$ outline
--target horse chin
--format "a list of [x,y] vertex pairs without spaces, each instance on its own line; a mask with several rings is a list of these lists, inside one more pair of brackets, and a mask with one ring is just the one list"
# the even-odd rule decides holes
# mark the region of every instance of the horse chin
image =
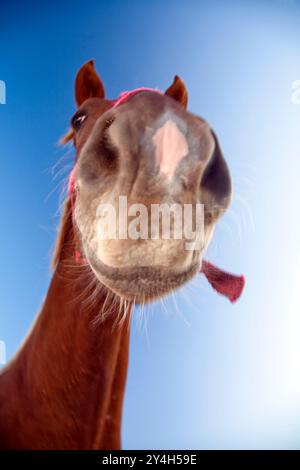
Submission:
[[88,260],[89,265],[97,278],[104,286],[122,299],[139,304],[148,303],[162,297],[179,288],[195,276],[199,271],[201,264],[201,257],[195,252],[191,265],[183,270],[177,271],[162,267],[143,267],[117,268],[106,265],[98,259],[93,258]]

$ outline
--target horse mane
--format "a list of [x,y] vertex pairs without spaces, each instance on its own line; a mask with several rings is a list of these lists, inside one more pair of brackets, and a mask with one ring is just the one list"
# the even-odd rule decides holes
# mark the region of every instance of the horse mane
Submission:
[[72,230],[73,225],[72,218],[72,207],[70,198],[67,198],[65,202],[62,215],[59,226],[52,259],[51,264],[52,268],[55,269],[62,256],[63,249],[66,243],[70,237],[70,234]]

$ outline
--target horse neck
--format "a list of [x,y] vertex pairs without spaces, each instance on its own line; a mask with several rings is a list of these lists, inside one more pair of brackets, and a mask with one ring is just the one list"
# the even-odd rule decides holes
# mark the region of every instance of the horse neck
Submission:
[[[119,316],[120,306],[113,294],[108,297],[105,292],[94,292],[91,282],[91,274],[86,267],[74,266],[74,261],[65,256],[56,267],[45,301],[31,333],[18,354],[0,378],[0,440],[8,447],[43,448],[112,449],[120,447],[121,416],[128,361],[130,311],[120,320]],[[14,393],[18,388],[18,396]],[[6,404],[1,408],[1,402]]]

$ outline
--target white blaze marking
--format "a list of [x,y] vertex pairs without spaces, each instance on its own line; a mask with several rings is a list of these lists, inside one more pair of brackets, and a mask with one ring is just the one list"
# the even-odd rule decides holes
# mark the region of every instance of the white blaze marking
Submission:
[[177,166],[180,160],[188,154],[188,144],[184,135],[173,120],[168,120],[162,127],[157,130],[153,137],[153,141],[155,148],[156,160],[160,167],[160,169],[168,178],[172,177]]

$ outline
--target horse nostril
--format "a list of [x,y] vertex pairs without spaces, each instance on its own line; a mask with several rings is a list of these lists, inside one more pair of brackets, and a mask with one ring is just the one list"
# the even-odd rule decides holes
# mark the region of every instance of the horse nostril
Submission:
[[104,123],[101,132],[101,138],[105,141],[107,141],[109,136],[108,135],[108,131],[110,127],[113,123],[115,121],[115,117],[114,116],[110,116],[112,117],[107,118]]
[[116,117],[112,116],[108,118],[107,118],[105,122],[103,131],[105,132],[112,124],[114,122],[115,118]]
[[115,166],[117,153],[117,149],[109,135],[109,129],[115,120],[115,116],[110,116],[112,117],[107,118],[103,125],[101,132],[101,136],[100,140],[98,144],[102,161],[109,167],[112,169]]
[[109,146],[111,147],[112,145],[111,141],[110,141],[108,132],[110,127],[113,123],[115,119],[112,115],[111,117],[107,118],[105,121],[101,130],[101,136],[100,145]]
[[216,206],[228,206],[231,194],[231,180],[229,170],[218,142],[216,135],[212,132],[215,142],[215,148],[210,160],[205,170],[200,184],[200,188],[206,195],[208,205],[212,204]]

